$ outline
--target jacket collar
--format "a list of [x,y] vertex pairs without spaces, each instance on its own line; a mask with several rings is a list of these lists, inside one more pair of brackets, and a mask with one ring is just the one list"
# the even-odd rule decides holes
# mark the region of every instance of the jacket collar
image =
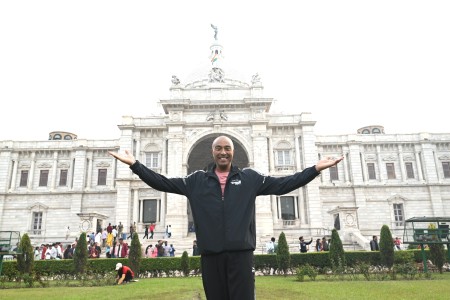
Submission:
[[[232,175],[233,175],[239,172],[241,170],[236,166],[235,166],[232,164],[230,169],[229,176]],[[209,175],[211,175],[215,174],[216,165],[214,164],[212,164],[209,169],[208,171]]]

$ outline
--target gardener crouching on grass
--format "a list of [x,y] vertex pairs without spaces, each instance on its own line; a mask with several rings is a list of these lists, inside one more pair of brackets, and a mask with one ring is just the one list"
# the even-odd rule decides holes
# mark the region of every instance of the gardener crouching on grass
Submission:
[[137,281],[132,279],[134,279],[134,273],[129,267],[121,265],[123,264],[121,263],[117,263],[116,266],[115,270],[119,273],[118,274],[116,278],[117,284],[119,285],[123,283],[128,283],[132,281]]

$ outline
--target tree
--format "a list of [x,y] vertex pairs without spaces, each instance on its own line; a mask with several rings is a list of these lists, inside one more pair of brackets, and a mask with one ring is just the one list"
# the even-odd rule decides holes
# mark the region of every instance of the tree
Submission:
[[380,244],[379,242],[380,254],[381,264],[385,266],[390,269],[391,269],[394,263],[394,244],[391,232],[388,226],[387,225],[383,225],[381,229],[380,236]]
[[139,273],[140,267],[140,262],[142,257],[141,244],[139,240],[138,234],[133,234],[133,235],[130,247],[128,259],[128,263],[130,267],[136,275],[137,278]]
[[29,237],[27,233],[25,233],[22,237],[20,242],[18,248],[21,253],[17,255],[17,265],[18,269],[21,274],[30,274],[33,272],[34,266],[34,250],[31,244],[30,238]]
[[187,251],[184,251],[181,258],[181,271],[182,271],[184,276],[186,277],[189,276],[190,272],[190,262]]
[[73,257],[75,272],[79,274],[83,274],[86,272],[87,266],[88,254],[86,237],[86,233],[84,232],[83,231],[78,239]]
[[345,256],[343,247],[342,242],[336,229],[332,230],[331,240],[331,244],[329,248],[329,256],[331,264],[334,269],[345,266]]
[[278,248],[276,254],[276,256],[278,268],[286,277],[287,273],[290,267],[290,256],[289,249],[284,232],[281,232],[278,242]]

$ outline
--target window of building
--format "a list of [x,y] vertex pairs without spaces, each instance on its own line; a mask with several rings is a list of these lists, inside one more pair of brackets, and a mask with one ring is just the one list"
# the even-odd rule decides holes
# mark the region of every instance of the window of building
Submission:
[[159,152],[146,152],[145,155],[145,164],[148,168],[153,169],[161,168],[160,167],[160,156]]
[[28,178],[28,170],[22,170],[21,173],[20,182],[19,186],[21,187],[25,187],[27,186]]
[[33,212],[32,219],[33,217],[32,226],[32,231],[34,235],[41,235],[42,229],[43,212]]
[[444,178],[450,178],[450,162],[442,162],[442,165],[444,174]]
[[291,165],[290,152],[289,150],[277,150],[276,152],[277,166],[287,166]]
[[47,186],[48,182],[48,180],[49,170],[40,170],[39,185],[40,186]]
[[72,140],[72,136],[68,135],[65,135],[64,138],[64,140]]
[[395,222],[396,227],[397,226],[403,226],[404,224],[404,217],[403,204],[401,203],[394,203],[393,206]]
[[376,179],[375,164],[373,163],[367,163],[367,167],[369,180],[374,180]]
[[395,163],[386,163],[386,165],[387,175],[388,179],[396,179],[394,164]]
[[407,162],[405,163],[406,175],[408,179],[412,179],[416,178],[414,176],[414,172],[412,162]]
[[55,140],[61,140],[61,138],[62,138],[60,134],[55,134],[53,138]]
[[370,134],[370,131],[368,129],[364,129],[362,132],[362,134]]
[[60,170],[59,186],[65,186],[67,185],[67,181],[68,171],[67,169],[64,169]]
[[107,169],[98,169],[98,181],[97,185],[106,185],[107,171]]
[[339,180],[338,170],[337,165],[335,165],[329,168],[330,176],[330,180],[332,181]]
[[378,128],[373,128],[372,131],[373,134],[377,134],[381,133],[380,129]]
[[292,196],[281,196],[280,199],[281,212],[281,216],[283,220],[295,220],[295,208],[294,204],[295,198]]
[[147,200],[143,200],[143,223],[153,223],[157,222],[158,218],[158,201],[160,200],[154,199],[149,199]]

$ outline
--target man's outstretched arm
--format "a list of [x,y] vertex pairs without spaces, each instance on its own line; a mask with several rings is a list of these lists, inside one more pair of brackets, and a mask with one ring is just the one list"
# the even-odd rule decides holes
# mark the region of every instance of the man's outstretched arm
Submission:
[[116,152],[108,151],[109,154],[122,162],[129,165],[129,166],[133,165],[136,161],[135,157],[127,150],[125,150],[125,154],[120,154]]
[[323,170],[333,166],[337,164],[343,160],[344,158],[343,156],[339,158],[330,157],[326,157],[318,161],[315,167],[318,172],[320,172]]

